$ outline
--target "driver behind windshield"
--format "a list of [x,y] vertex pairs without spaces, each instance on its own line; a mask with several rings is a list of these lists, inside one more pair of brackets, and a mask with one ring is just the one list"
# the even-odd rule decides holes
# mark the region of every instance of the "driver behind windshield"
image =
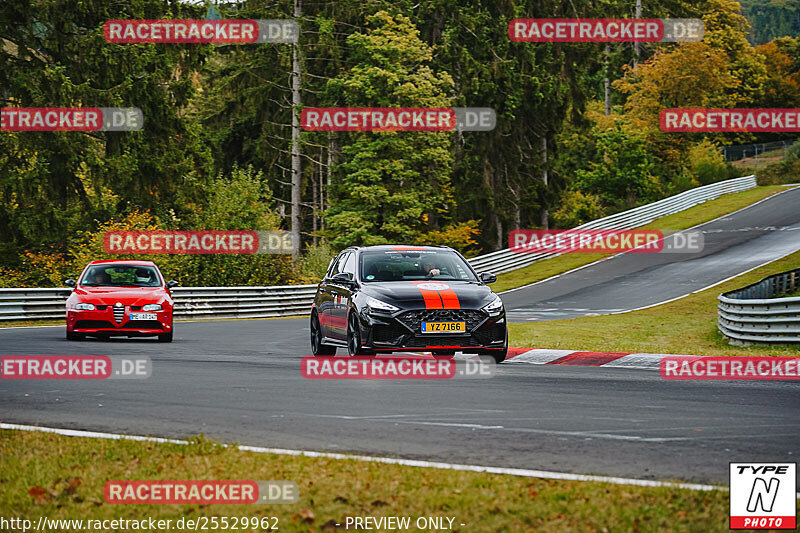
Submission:
[[152,281],[151,279],[150,272],[146,269],[137,269],[135,272],[135,283],[141,283],[148,284]]
[[93,274],[92,279],[95,284],[100,285],[110,285],[112,280],[109,274],[102,270],[96,270]]
[[434,263],[429,260],[423,263],[423,270],[425,273],[426,277],[432,277],[440,275],[440,269],[436,267]]

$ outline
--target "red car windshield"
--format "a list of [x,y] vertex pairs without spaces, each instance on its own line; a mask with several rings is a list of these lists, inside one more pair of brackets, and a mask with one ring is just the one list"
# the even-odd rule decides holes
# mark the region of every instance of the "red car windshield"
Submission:
[[157,287],[161,286],[161,279],[156,268],[152,266],[140,265],[106,264],[91,267],[87,270],[82,279],[80,285],[85,286],[124,286],[147,287]]

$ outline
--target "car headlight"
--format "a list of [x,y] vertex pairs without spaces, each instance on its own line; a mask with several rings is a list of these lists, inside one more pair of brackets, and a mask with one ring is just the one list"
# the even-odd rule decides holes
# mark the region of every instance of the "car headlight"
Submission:
[[161,311],[162,309],[162,305],[160,304],[147,304],[142,307],[143,311]]
[[382,301],[371,297],[367,297],[366,305],[372,309],[390,312],[393,312],[399,310],[399,308],[395,306]]
[[503,303],[499,296],[495,295],[495,298],[488,304],[482,308],[485,311],[490,314],[494,314],[499,312],[503,307]]
[[76,310],[95,310],[95,305],[90,303],[78,303],[74,306]]

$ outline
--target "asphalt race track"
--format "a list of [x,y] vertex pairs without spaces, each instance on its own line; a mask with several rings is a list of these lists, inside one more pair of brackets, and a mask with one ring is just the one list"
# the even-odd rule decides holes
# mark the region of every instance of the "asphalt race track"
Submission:
[[217,440],[262,446],[374,454],[451,462],[654,479],[670,479],[727,484],[728,461],[795,461],[800,454],[800,388],[793,382],[664,382],[655,371],[546,365],[502,364],[494,378],[485,380],[389,381],[307,380],[300,376],[300,356],[307,354],[308,326],[302,319],[178,323],[174,344],[143,340],[67,342],[60,327],[0,329],[2,355],[59,354],[147,355],[153,360],[153,376],[142,380],[52,381],[0,380],[0,422],[178,438],[203,433]]
[[800,188],[794,188],[733,214],[711,221],[696,228],[703,232],[705,244],[702,251],[695,253],[635,253],[623,254],[558,277],[525,288],[504,293],[503,297],[511,321],[519,322],[580,317],[624,311],[656,304],[699,290],[800,249]]
[[[0,355],[145,355],[153,359],[153,376],[142,380],[0,380],[0,422],[179,438],[201,433],[220,441],[272,447],[362,453],[449,462],[727,485],[729,461],[797,461],[800,454],[800,388],[796,382],[707,382],[663,381],[655,371],[554,365],[502,364],[494,378],[485,380],[388,381],[306,380],[300,374],[300,357],[309,354],[307,319],[178,322],[173,344],[164,344],[149,339],[71,342],[64,340],[64,327],[0,328]],[[503,295],[509,309],[523,319],[555,317],[541,313],[545,308],[569,316],[634,308],[686,294],[800,248],[800,190],[792,190],[735,214],[702,226],[706,240],[704,252],[692,256],[673,254],[631,254],[611,259],[567,275]]]

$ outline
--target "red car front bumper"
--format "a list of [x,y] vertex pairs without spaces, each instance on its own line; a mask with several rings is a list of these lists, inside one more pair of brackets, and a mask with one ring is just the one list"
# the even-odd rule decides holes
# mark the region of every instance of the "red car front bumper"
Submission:
[[66,327],[68,332],[107,336],[152,336],[172,332],[172,309],[147,313],[156,314],[156,320],[130,320],[131,313],[145,313],[140,310],[132,310],[130,306],[124,306],[124,312],[115,314],[113,306],[106,306],[105,309],[85,310],[68,310],[66,314]]

